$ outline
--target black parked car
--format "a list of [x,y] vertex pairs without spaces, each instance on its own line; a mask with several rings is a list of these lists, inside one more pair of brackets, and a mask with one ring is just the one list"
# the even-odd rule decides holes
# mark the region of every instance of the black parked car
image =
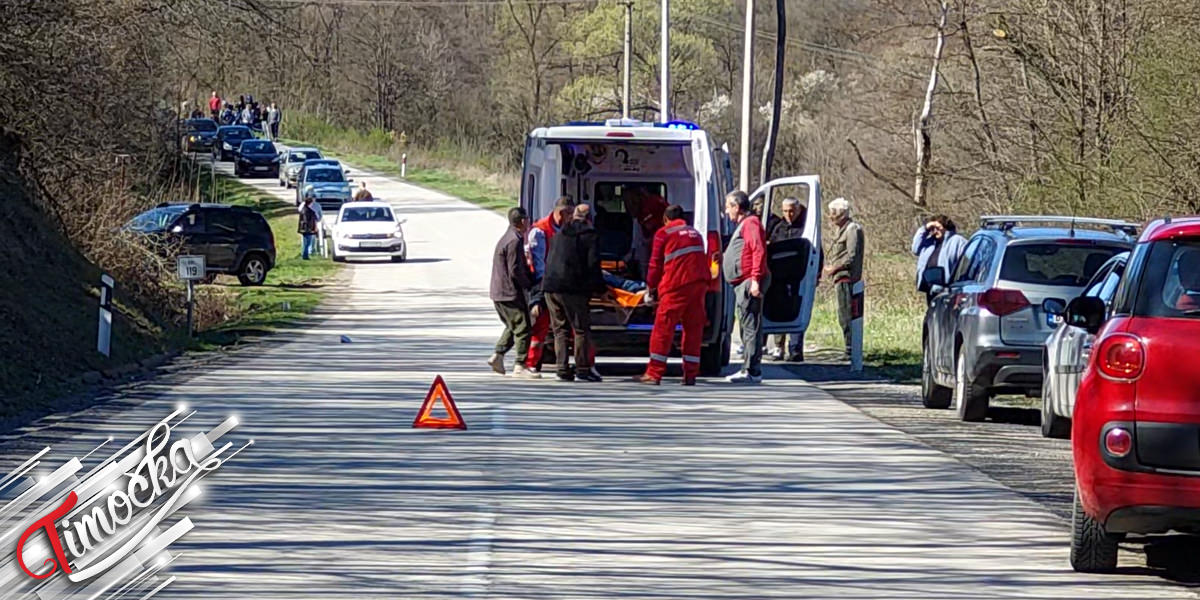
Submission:
[[208,118],[196,118],[185,121],[186,131],[183,140],[183,146],[186,152],[208,151],[212,149],[216,136],[218,128],[216,121]]
[[205,255],[206,271],[210,278],[218,274],[236,275],[243,285],[261,285],[276,262],[276,246],[270,227],[262,215],[249,207],[215,204],[163,204],[139,215],[127,225],[126,229],[148,235],[161,236],[169,241],[177,240],[181,243],[180,254]]
[[213,146],[213,161],[231,161],[237,149],[243,141],[254,138],[252,131],[247,127],[239,125],[232,126],[222,126],[218,128]]
[[242,142],[235,154],[235,175],[240,177],[249,176],[266,176],[278,178],[279,172],[278,151],[272,142],[267,140],[250,139]]

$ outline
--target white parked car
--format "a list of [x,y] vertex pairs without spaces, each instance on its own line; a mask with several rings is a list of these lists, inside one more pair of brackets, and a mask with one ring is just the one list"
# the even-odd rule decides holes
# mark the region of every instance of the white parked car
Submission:
[[[1044,437],[1069,438],[1077,389],[1088,364],[1095,336],[1079,326],[1064,322],[1059,316],[1057,327],[1047,340],[1044,356],[1041,430]],[[1123,252],[1113,256],[1095,273],[1080,296],[1097,297],[1110,307],[1123,276],[1131,252]],[[1066,303],[1057,306],[1056,315],[1062,315],[1065,310]]]
[[369,202],[348,202],[342,205],[332,225],[332,257],[335,262],[343,262],[350,257],[375,258],[389,258],[394,262],[403,262],[407,257],[407,246],[404,238],[402,226],[407,220],[398,218],[388,203],[371,201]]

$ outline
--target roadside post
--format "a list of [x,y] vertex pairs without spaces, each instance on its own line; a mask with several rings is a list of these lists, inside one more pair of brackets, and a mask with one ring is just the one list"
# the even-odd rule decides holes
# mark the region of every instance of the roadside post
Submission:
[[403,153],[401,163],[401,178],[406,178],[407,157],[407,153]]
[[853,283],[851,289],[851,321],[850,325],[851,341],[851,354],[850,359],[851,371],[860,373],[863,369],[863,342],[864,330],[863,326],[864,312],[864,293],[865,289],[863,281],[859,280]]
[[109,274],[102,274],[99,301],[99,316],[97,346],[97,350],[106,357],[110,356],[110,350],[112,319],[112,301],[115,282]]
[[186,299],[187,303],[186,314],[188,337],[194,336],[194,281],[203,279],[206,275],[206,264],[204,255],[180,255],[177,264],[179,278],[185,281],[187,286]]

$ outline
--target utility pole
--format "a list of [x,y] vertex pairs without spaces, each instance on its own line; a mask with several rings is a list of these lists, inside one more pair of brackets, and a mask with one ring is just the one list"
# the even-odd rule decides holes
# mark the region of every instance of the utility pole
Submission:
[[622,117],[627,120],[630,116],[631,94],[631,64],[632,42],[632,22],[633,0],[628,0],[622,4],[625,5],[624,53],[623,92]]
[[670,121],[670,109],[669,104],[670,86],[669,39],[669,21],[670,17],[669,0],[661,0],[661,31],[660,35],[661,41],[661,87],[660,110],[660,121],[664,123]]
[[739,189],[745,192],[750,193],[750,170],[753,87],[753,72],[754,0],[746,0],[746,17],[743,64],[741,137],[739,166],[740,170],[738,184]]
[[783,93],[784,83],[783,79],[786,56],[786,0],[776,0],[777,31],[772,114],[768,135],[764,148],[760,173],[760,182],[765,183],[771,180],[773,163],[776,147],[782,112]]

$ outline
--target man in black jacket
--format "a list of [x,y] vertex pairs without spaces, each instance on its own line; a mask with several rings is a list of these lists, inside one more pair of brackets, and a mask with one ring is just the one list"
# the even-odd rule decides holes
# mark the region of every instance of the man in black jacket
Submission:
[[527,214],[523,208],[515,207],[508,212],[509,227],[496,245],[490,284],[490,297],[505,327],[487,364],[497,373],[502,375],[506,372],[503,363],[505,354],[516,345],[516,360],[512,376],[530,379],[540,378],[540,374],[527,369],[524,364],[530,342],[531,326],[526,296],[532,282],[524,250],[524,240],[528,225]]
[[[575,208],[572,220],[556,235],[548,253],[543,288],[554,334],[557,375],[560,380],[598,382],[602,379],[592,372],[589,300],[595,294],[603,293],[606,289],[599,259],[598,235],[591,223],[591,214],[589,205],[581,204]],[[570,371],[566,349],[569,345],[568,339],[573,329],[574,337],[575,374]]]

